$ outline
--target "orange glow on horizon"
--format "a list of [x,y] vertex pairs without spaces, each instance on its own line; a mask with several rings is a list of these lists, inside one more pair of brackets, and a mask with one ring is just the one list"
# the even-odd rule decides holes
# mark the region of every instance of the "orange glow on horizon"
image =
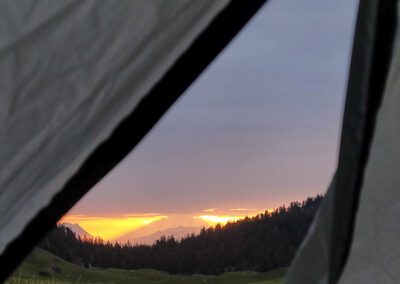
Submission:
[[[73,224],[78,224],[88,233],[94,237],[99,237],[105,241],[126,241],[127,236],[124,235],[133,232],[133,236],[129,235],[129,238],[137,237],[141,236],[149,235],[157,231],[161,231],[181,226],[191,227],[214,226],[218,224],[225,225],[229,222],[233,222],[245,219],[247,215],[250,218],[265,212],[256,212],[257,209],[242,208],[219,210],[216,207],[202,210],[208,215],[193,215],[189,213],[168,215],[168,216],[155,213],[139,214],[126,214],[106,216],[74,215],[66,215],[57,223],[60,224],[66,222]],[[276,210],[271,209],[265,210],[270,214]],[[165,219],[164,221],[155,223],[153,222]],[[140,228],[143,228],[143,230],[132,232]]]
[[[259,214],[264,213],[266,212],[264,211],[259,211],[259,212],[251,214],[247,214],[244,216],[224,216],[210,215],[194,216],[194,218],[199,218],[203,220],[208,222],[209,224],[214,225],[218,224],[225,225],[229,222],[233,222],[245,219],[247,217],[251,218],[254,217]],[[255,211],[258,209],[241,208],[238,208],[234,209],[230,209],[230,211]],[[269,209],[265,211],[270,214],[276,211],[273,209]]]
[[219,224],[217,223],[224,225],[228,223],[230,221],[237,221],[245,218],[246,217],[230,216],[222,216],[206,215],[198,216],[198,218],[200,218],[212,224]]
[[119,217],[101,217],[81,215],[66,215],[57,223],[60,224],[66,222],[74,224],[76,223],[80,226],[86,231],[93,236],[102,238],[104,240],[112,240],[117,238],[129,232],[152,223],[152,222],[167,218],[167,216],[137,216],[129,217],[125,216]]
[[215,208],[208,208],[210,209],[205,209],[202,211],[207,212],[211,212],[215,211]]

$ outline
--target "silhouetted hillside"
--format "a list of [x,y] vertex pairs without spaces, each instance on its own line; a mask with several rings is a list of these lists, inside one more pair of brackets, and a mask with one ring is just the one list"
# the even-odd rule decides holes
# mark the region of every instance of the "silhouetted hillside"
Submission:
[[171,273],[190,274],[194,273],[211,274],[219,274],[225,271],[248,270],[267,271],[289,265],[306,233],[311,222],[322,199],[321,194],[302,202],[292,202],[289,207],[283,206],[271,213],[265,212],[254,217],[227,224],[223,227],[219,225],[207,229],[203,228],[198,235],[191,234],[177,242],[173,236],[167,237],[163,236],[152,245],[135,245],[104,242],[99,239],[86,239],[76,238],[74,233],[70,229],[63,227],[55,228],[39,246],[49,251],[68,261],[82,265],[104,268],[115,268],[132,269],[151,268],[167,271]]

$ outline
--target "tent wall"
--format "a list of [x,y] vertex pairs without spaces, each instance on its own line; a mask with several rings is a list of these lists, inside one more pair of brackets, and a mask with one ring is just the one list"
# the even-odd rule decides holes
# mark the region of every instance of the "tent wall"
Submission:
[[374,179],[366,169],[367,162],[370,158],[371,143],[374,133],[376,117],[382,98],[390,64],[394,37],[396,27],[397,1],[361,0],[358,14],[344,115],[338,165],[334,181],[314,223],[286,276],[285,283],[337,283],[344,269],[351,248],[358,245],[356,241],[352,243],[356,214],[365,214],[357,211],[360,193],[363,186],[370,178]]
[[359,208],[357,214],[353,242],[343,274],[340,279],[340,283],[397,283],[400,278],[399,262],[400,258],[400,248],[399,244],[400,234],[400,196],[399,192],[400,186],[400,77],[400,30],[396,29],[396,33],[392,59],[390,64],[390,68],[385,87],[382,104],[378,113],[375,131],[370,150],[370,154],[366,167],[364,179],[360,195]]
[[223,48],[260,7],[265,1],[210,0],[200,1],[181,0],[177,1],[146,0],[134,1],[70,1],[34,0],[14,1],[0,1],[0,67],[3,71],[0,80],[2,86],[0,110],[0,247],[0,281],[4,280],[23,257],[37,243],[65,212],[69,210],[80,198],[131,150],[150,129],[167,109]]

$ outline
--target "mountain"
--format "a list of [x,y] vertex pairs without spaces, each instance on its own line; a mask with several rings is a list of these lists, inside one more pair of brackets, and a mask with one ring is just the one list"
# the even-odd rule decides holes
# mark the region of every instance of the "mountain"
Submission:
[[132,244],[141,244],[152,245],[155,241],[160,239],[163,236],[169,237],[170,236],[174,236],[174,238],[178,240],[184,237],[193,233],[198,234],[203,226],[192,227],[188,227],[180,226],[179,227],[171,228],[166,230],[160,231],[141,237],[136,238],[129,240]]
[[82,238],[86,237],[87,238],[95,238],[76,223],[74,224],[73,224],[66,222],[65,222],[60,225],[68,228],[78,236],[80,236]]
[[[154,235],[158,235],[161,237],[164,233],[164,235],[169,236],[173,234],[175,238],[180,238],[194,232],[198,233],[202,227],[209,228],[210,224],[203,220],[199,218],[193,218],[193,216],[172,216],[170,217],[161,219],[153,222],[143,227],[136,229],[117,237],[111,241],[116,241],[120,243],[126,243],[128,240],[131,244],[140,243],[145,243],[152,242]],[[191,224],[185,227],[184,227],[179,224]]]

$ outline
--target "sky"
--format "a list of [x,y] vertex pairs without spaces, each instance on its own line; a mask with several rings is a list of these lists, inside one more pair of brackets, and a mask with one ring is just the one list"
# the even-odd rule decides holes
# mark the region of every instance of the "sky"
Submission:
[[[192,85],[134,150],[86,195],[68,214],[71,222],[83,223],[82,218],[108,218],[112,220],[126,220],[125,232],[138,227],[137,221],[143,226],[156,220],[161,221],[178,215],[185,216],[243,217],[306,198],[326,191],[336,166],[341,123],[348,73],[356,11],[358,2],[354,0],[272,0],[267,3],[241,32]],[[128,216],[137,216],[135,223]]]

